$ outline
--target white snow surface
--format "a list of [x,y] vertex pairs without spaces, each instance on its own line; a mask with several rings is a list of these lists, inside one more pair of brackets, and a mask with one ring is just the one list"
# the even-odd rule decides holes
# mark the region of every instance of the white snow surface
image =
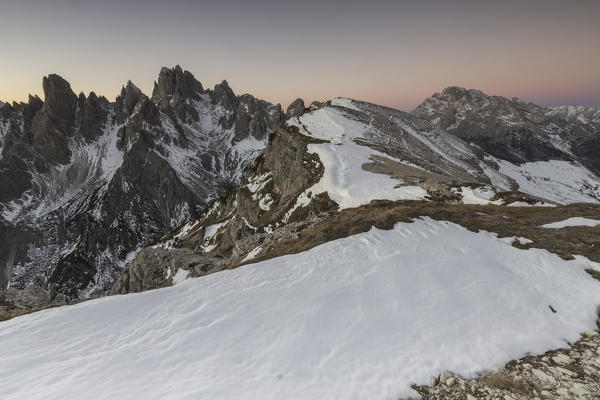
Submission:
[[354,105],[352,100],[347,98],[335,98],[330,101],[331,105],[336,106],[342,107],[350,109],[357,111],[362,111],[355,105]]
[[547,228],[560,228],[574,226],[585,226],[594,227],[600,225],[600,220],[589,219],[582,217],[572,217],[565,220],[547,224],[541,226]]
[[576,162],[563,161],[557,160],[530,162],[518,165],[491,157],[500,167],[499,172],[513,179],[519,186],[519,190],[528,194],[561,204],[567,204],[579,202],[600,202],[600,179],[582,165]]
[[399,224],[387,232],[378,229],[324,244],[308,251],[184,281],[180,285],[136,294],[113,296],[31,314],[0,323],[0,391],[4,400],[31,399],[179,399],[394,399],[415,394],[409,385],[428,383],[431,377],[447,369],[469,377],[485,369],[494,369],[529,352],[539,354],[578,339],[579,333],[595,327],[596,308],[600,301],[600,285],[583,270],[600,266],[580,256],[570,262],[540,249],[520,250],[489,232],[474,233],[456,224],[425,219]]
[[[403,160],[396,160],[386,154],[354,142],[354,139],[363,138],[369,127],[362,123],[351,118],[340,110],[330,107],[324,107],[296,118],[288,119],[287,124],[298,127],[301,133],[311,137],[329,141],[329,143],[311,144],[307,146],[309,152],[317,154],[325,169],[324,175],[320,181],[305,192],[312,196],[324,192],[328,193],[329,197],[339,205],[340,209],[355,207],[366,204],[375,199],[404,200],[422,200],[428,195],[426,190],[417,186],[399,186],[400,181],[383,174],[378,174],[367,171],[362,168],[363,164],[372,163],[371,156],[378,156],[394,160],[401,163]],[[303,205],[307,199],[307,195],[301,196]],[[344,99],[348,101],[337,104],[346,107],[346,103],[352,100]],[[339,103],[342,99],[333,99]]]
[[500,205],[503,203],[502,200],[491,201],[495,194],[494,190],[488,187],[481,187],[472,189],[468,187],[461,187],[462,200],[464,204],[474,204],[485,205],[489,204]]
[[173,284],[176,285],[181,283],[187,279],[190,273],[190,271],[182,268],[179,268],[173,278]]

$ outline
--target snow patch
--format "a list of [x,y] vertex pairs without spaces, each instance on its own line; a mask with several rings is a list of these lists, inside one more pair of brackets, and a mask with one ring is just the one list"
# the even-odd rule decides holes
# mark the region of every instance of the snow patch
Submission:
[[179,268],[173,278],[173,284],[176,285],[181,283],[189,277],[190,271],[182,268]]
[[353,101],[353,100],[346,98],[335,98],[330,101],[331,105],[345,108],[350,109],[357,111],[361,111],[361,109],[356,106]]
[[600,202],[600,179],[582,165],[576,162],[555,160],[532,162],[525,163],[519,166],[503,160],[493,159],[500,167],[499,172],[513,179],[519,186],[519,191],[541,198],[561,204],[567,204],[579,202]]
[[[500,205],[503,203],[502,200],[498,200],[492,201],[492,199],[495,195],[495,191],[488,187],[480,187],[473,189],[469,187],[461,187],[460,193],[462,194],[462,200],[464,204],[471,204],[488,205],[486,204]],[[457,189],[453,188],[453,192],[459,192]]]
[[600,225],[600,220],[589,219],[582,217],[572,217],[565,220],[547,224],[540,226],[546,228],[552,228],[556,229],[565,227],[576,226],[583,226],[594,227]]
[[558,205],[551,203],[541,202],[537,202],[533,204],[518,201],[509,204],[506,206],[515,207],[555,207]]
[[248,253],[244,259],[243,258],[242,263],[253,259],[262,251],[262,247],[258,246]]

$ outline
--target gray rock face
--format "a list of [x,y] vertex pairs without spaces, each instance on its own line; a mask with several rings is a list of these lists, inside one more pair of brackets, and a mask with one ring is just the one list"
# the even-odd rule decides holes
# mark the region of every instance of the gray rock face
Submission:
[[108,292],[135,252],[198,215],[207,204],[241,182],[249,165],[262,150],[269,134],[283,118],[281,108],[247,95],[237,97],[225,82],[212,91],[204,89],[191,73],[176,67],[172,69],[162,69],[151,100],[129,81],[114,103],[93,94],[76,96],[66,81],[54,74],[44,79],[45,101],[31,96],[28,104],[3,105],[0,109],[0,184],[9,189],[0,191],[0,265],[0,288],[24,288],[32,284],[45,288],[51,287],[71,299]]
[[5,311],[31,310],[40,309],[52,305],[61,305],[65,304],[64,298],[62,296],[52,297],[50,292],[36,285],[30,285],[22,289],[11,288],[0,291],[0,311]]
[[149,247],[142,250],[130,264],[127,269],[114,285],[112,293],[116,294],[135,293],[172,285],[182,271],[184,276],[197,276],[221,270],[224,263],[222,259],[207,256],[185,249],[174,249],[166,250],[162,248],[153,248]]
[[564,107],[544,108],[531,103],[526,103],[516,98],[510,99],[498,96],[489,96],[478,90],[450,87],[427,99],[413,111],[413,114],[426,119],[468,142],[475,143],[488,153],[500,159],[516,163],[557,159],[575,160],[580,162],[596,174],[600,173],[600,159],[597,155],[600,148],[600,110],[586,107]]
[[286,112],[286,118],[296,117],[302,114],[305,110],[305,106],[304,101],[300,98],[299,98],[295,100],[287,107]]
[[188,71],[183,71],[178,64],[174,69],[164,68],[161,69],[158,80],[155,84],[152,96],[153,101],[162,109],[167,109],[171,106],[176,106],[187,99],[199,100],[199,94],[203,92],[203,88],[200,82],[196,80],[192,74]]

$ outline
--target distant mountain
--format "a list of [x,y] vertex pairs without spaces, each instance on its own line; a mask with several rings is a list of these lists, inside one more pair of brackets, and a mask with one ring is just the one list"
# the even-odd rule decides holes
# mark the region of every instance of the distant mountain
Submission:
[[54,74],[43,79],[44,100],[30,96],[29,103],[0,104],[0,235],[0,287],[23,287],[36,284],[71,298],[106,293],[136,252],[195,216],[209,203],[240,183],[248,166],[264,148],[268,136],[284,118],[281,108],[247,94],[237,97],[225,81],[208,90],[190,74],[178,66],[172,69],[162,68],[150,99],[129,81],[113,103],[92,93],[88,96],[74,94],[68,82]]
[[468,142],[474,143],[496,158],[514,163],[521,163],[562,159],[577,161],[596,174],[600,173],[600,109],[570,106],[544,108],[531,103],[526,103],[517,98],[508,99],[500,96],[490,96],[478,90],[455,87],[449,87],[427,99],[412,112],[415,115],[428,120],[436,125]]

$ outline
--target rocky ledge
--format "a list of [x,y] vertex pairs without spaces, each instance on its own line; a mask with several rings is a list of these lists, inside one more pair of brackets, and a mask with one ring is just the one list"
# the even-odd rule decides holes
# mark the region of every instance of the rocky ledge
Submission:
[[[596,400],[600,399],[600,335],[597,330],[584,333],[580,339],[569,348],[554,350],[538,356],[529,355],[521,359],[509,362],[501,371],[485,373],[478,377],[467,379],[447,371],[432,379],[431,386],[413,386],[423,400],[444,399],[456,399],[467,400],[484,399],[488,400],[547,399],[575,399]],[[600,318],[598,324],[600,329]]]
[[0,290],[0,321],[7,320],[22,315],[41,310],[47,308],[61,306],[66,304],[65,298],[62,294],[58,294],[53,290],[49,291],[35,285],[29,285],[23,289],[9,288],[5,290]]

